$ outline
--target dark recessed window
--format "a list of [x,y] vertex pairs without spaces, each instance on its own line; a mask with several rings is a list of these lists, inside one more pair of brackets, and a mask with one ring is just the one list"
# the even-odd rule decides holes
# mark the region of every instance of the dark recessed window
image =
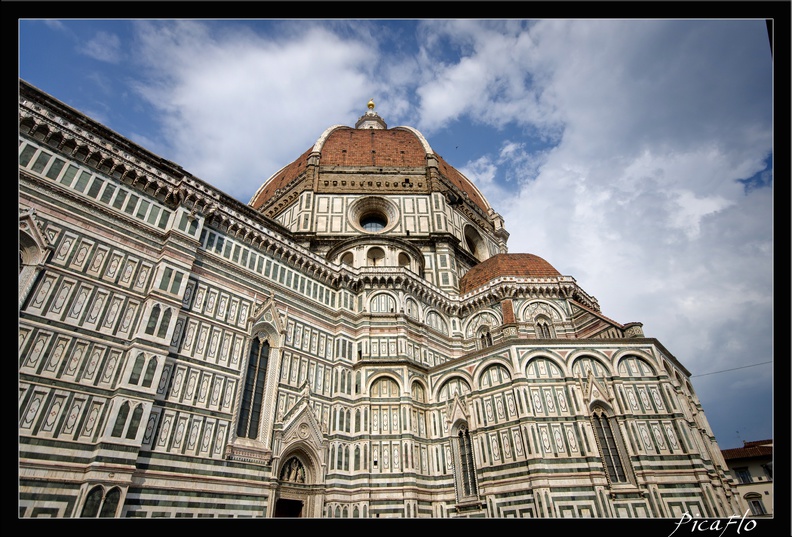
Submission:
[[361,227],[367,231],[375,232],[384,229],[387,224],[387,219],[383,215],[376,213],[369,213],[360,218],[360,223]]

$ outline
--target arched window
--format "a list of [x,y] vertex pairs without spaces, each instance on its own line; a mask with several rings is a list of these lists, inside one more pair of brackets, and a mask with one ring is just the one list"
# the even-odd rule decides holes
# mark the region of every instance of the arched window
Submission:
[[117,437],[121,437],[126,424],[126,420],[128,416],[129,410],[129,403],[125,401],[121,406],[112,432],[110,436]]
[[429,311],[426,316],[426,324],[432,328],[440,332],[445,335],[449,334],[446,321],[435,311]]
[[370,305],[370,311],[373,313],[385,313],[394,312],[395,308],[395,300],[390,294],[380,293],[371,298]]
[[151,387],[155,373],[157,368],[158,362],[156,358],[152,358],[149,362],[148,366],[147,366],[145,375],[143,380],[142,387]]
[[257,438],[264,391],[269,351],[269,344],[267,340],[261,341],[259,337],[255,337],[251,343],[245,384],[242,399],[240,406],[239,419],[237,426],[237,437]]
[[140,378],[145,361],[145,357],[143,353],[140,353],[137,357],[131,373],[129,379],[129,383],[135,385],[139,382]]
[[158,322],[161,310],[160,306],[157,303],[152,309],[145,332],[145,333],[149,335],[153,335]]
[[354,470],[360,470],[360,447],[356,445],[354,453]]
[[351,252],[347,252],[342,255],[340,260],[342,264],[349,265],[347,266],[352,266],[353,264],[353,255]]
[[120,501],[121,492],[119,488],[114,487],[105,494],[103,486],[96,486],[88,493],[82,510],[80,516],[87,518],[96,518],[97,516],[103,518],[115,518],[118,505]]
[[162,319],[160,323],[158,332],[157,337],[161,338],[165,337],[167,332],[172,314],[172,311],[169,307],[163,314]]
[[137,433],[141,420],[143,412],[143,405],[138,405],[133,412],[127,432],[126,437],[128,439],[133,439],[136,437]]
[[99,513],[99,517],[104,518],[115,518],[118,504],[119,504],[121,492],[119,488],[114,487],[106,494]]
[[460,502],[477,498],[477,484],[476,471],[474,459],[473,446],[467,424],[463,422],[456,425],[454,428],[455,441],[452,443],[454,447],[453,453],[454,467],[454,474],[457,485],[457,500]]
[[553,330],[552,322],[545,315],[541,315],[536,318],[535,331],[536,329],[536,337],[540,339],[551,339],[555,337],[554,328]]
[[598,407],[593,410],[592,417],[592,423],[594,428],[601,454],[607,473],[609,479],[611,483],[624,483],[628,481],[620,456],[618,445],[618,430],[615,424],[612,425],[610,419],[604,409]]
[[491,333],[488,326],[483,326],[479,328],[479,337],[478,348],[483,349],[492,345],[493,343]]

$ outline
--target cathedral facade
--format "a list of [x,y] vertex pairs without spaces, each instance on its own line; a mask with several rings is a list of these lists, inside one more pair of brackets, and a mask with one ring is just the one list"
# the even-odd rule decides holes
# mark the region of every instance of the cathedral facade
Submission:
[[486,518],[633,518],[726,517],[739,513],[725,463],[684,366],[656,339],[645,336],[640,322],[619,323],[602,314],[598,301],[536,254],[508,253],[505,223],[473,183],[435,152],[414,127],[389,128],[370,103],[354,127],[331,125],[309,149],[266,180],[245,205],[172,163],[160,158],[27,83],[19,81],[18,513],[21,518],[133,517]]

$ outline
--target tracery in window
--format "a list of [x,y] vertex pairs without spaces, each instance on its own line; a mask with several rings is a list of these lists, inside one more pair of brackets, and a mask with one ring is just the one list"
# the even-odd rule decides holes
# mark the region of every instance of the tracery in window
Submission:
[[539,315],[536,319],[535,324],[536,333],[536,337],[540,339],[550,339],[555,338],[555,332],[553,327],[552,322],[549,318],[543,315]]
[[483,326],[478,329],[478,349],[483,349],[487,347],[492,346],[493,342],[490,330],[488,326]]
[[258,435],[266,376],[266,372],[270,347],[268,341],[256,336],[251,343],[245,384],[241,402],[237,427],[237,436],[256,439]]
[[620,437],[617,425],[613,423],[603,408],[597,407],[592,410],[592,424],[594,428],[599,448],[608,477],[611,483],[624,483],[628,482],[624,467],[619,452]]
[[112,487],[105,495],[105,489],[101,486],[97,485],[91,489],[87,496],[81,512],[80,517],[89,518],[115,518],[118,505],[120,500],[121,492],[118,487]]
[[478,494],[477,487],[476,469],[474,459],[473,445],[467,423],[463,422],[459,422],[454,427],[452,431],[454,435],[452,446],[454,470],[458,501],[468,501],[476,499]]

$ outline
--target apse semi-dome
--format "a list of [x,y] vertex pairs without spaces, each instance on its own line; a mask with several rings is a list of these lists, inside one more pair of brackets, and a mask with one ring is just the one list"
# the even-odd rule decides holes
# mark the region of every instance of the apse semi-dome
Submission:
[[512,254],[498,254],[473,267],[459,280],[459,293],[463,294],[483,286],[489,282],[498,278],[511,276],[522,278],[556,278],[562,276],[549,262],[536,255],[524,253],[516,253]]

